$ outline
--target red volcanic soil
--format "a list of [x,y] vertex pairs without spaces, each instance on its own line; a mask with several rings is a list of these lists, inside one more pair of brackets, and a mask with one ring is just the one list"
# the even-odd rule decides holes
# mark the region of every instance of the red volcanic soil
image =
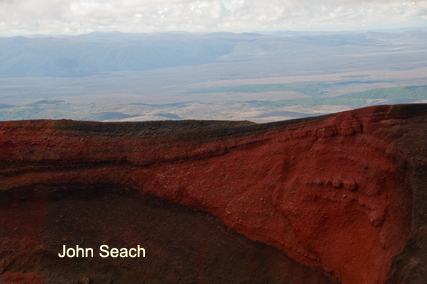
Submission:
[[[0,122],[0,272],[34,272],[50,283],[216,283],[341,283],[348,284],[423,283],[427,277],[427,192],[425,182],[427,174],[427,105],[397,105],[372,107],[321,117],[265,124],[217,121],[173,121],[134,123],[105,123],[43,120],[7,122]],[[147,249],[146,259],[114,258],[58,258],[63,245],[96,248],[103,244],[113,247],[135,247],[139,244]]]
[[1,275],[0,276],[0,283],[11,284],[21,284],[25,283],[32,284],[44,284],[45,282],[42,277],[39,276],[33,273],[30,273],[26,274],[18,272],[14,273],[7,272]]

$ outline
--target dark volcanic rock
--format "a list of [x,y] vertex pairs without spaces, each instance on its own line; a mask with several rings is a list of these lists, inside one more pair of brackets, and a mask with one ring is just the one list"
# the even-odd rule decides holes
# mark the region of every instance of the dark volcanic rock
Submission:
[[[340,283],[348,284],[424,283],[427,276],[427,192],[426,188],[427,164],[427,105],[397,105],[373,107],[321,117],[265,124],[255,124],[248,122],[182,121],[132,123],[105,123],[39,120],[37,121],[0,122],[0,272],[34,272],[48,283]],[[100,258],[99,247],[104,244],[117,248],[145,247],[146,258]],[[64,244],[68,247],[94,248],[94,257],[58,258]]]

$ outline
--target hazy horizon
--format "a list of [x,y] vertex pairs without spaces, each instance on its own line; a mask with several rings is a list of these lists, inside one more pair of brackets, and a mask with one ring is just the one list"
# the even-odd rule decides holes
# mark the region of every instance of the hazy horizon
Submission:
[[303,0],[96,0],[0,0],[0,119],[66,118],[89,120],[213,119],[248,119],[261,122],[330,113],[369,105],[420,102],[427,100],[427,60],[427,0],[404,1],[390,0],[331,0],[325,1]]
[[408,1],[382,0],[371,1],[333,0],[319,2],[311,0],[276,0],[267,2],[259,0],[217,0],[213,1],[195,0],[129,0],[125,1],[113,0],[77,0],[73,1],[41,0],[28,1],[14,0],[0,0],[0,35],[5,36],[32,35],[75,35],[96,32],[106,32],[119,31],[125,33],[144,33],[173,31],[196,32],[231,32],[235,33],[248,32],[295,31],[341,31],[422,28],[427,27],[427,0]]
[[137,35],[174,34],[180,34],[199,35],[228,33],[237,35],[242,34],[250,34],[273,35],[290,37],[294,37],[308,35],[322,35],[345,34],[357,34],[373,32],[384,33],[400,33],[414,31],[427,31],[427,23],[425,26],[411,27],[387,28],[358,29],[338,30],[303,30],[305,29],[297,30],[263,30],[241,31],[216,31],[196,32],[192,32],[181,30],[172,30],[145,32],[125,32],[117,30],[107,31],[96,31],[72,34],[40,34],[36,33],[20,34],[4,34],[0,33],[0,37],[6,38],[9,37],[21,37],[36,38],[51,37],[62,38],[96,34],[118,34]]
[[0,120],[47,118],[56,119],[62,118],[105,121],[116,120],[205,119],[249,120],[263,122],[303,117],[346,110],[370,105],[421,102],[427,101],[427,60],[427,30],[420,29],[404,32],[350,32],[344,33],[286,32],[240,33],[203,33],[169,32],[142,34],[118,33],[94,33],[75,36],[51,37],[0,37]]

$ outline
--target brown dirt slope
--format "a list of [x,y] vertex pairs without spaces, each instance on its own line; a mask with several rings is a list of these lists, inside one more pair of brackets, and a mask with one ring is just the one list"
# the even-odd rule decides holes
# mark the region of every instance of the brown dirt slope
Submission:
[[[425,180],[427,172],[427,105],[397,105],[372,107],[321,117],[265,124],[219,121],[173,121],[134,123],[103,123],[47,120],[0,122],[0,274],[9,272],[36,273],[48,283],[340,283],[348,284],[405,283],[425,283],[427,255],[427,204]],[[102,258],[98,256],[99,245],[120,248],[131,248],[140,245],[146,249],[146,258]],[[58,258],[63,246],[94,248],[94,257]]]

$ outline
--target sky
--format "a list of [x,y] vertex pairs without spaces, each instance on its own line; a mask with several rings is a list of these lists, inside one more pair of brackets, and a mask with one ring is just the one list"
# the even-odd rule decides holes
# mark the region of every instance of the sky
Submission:
[[172,31],[206,32],[301,31],[329,31],[362,30],[415,27],[427,27],[427,0],[404,1],[386,0],[330,0],[326,1],[312,0],[156,0],[107,0],[0,0],[0,35],[7,36],[43,34],[50,35],[71,35],[95,32],[107,32],[116,31],[134,33],[142,33]]

